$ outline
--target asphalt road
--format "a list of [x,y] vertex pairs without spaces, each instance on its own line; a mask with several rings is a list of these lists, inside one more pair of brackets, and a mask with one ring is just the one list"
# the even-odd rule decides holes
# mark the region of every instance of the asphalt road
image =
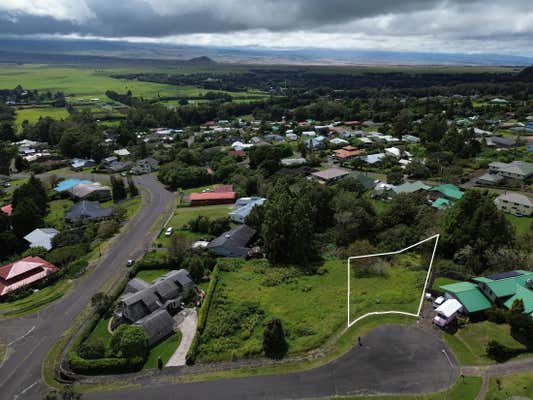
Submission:
[[458,368],[451,367],[450,361],[456,366],[453,356],[449,352],[450,362],[442,351],[445,347],[437,336],[418,327],[410,327],[389,325],[377,328],[362,338],[362,348],[356,345],[344,356],[322,367],[306,371],[280,375],[271,375],[181,384],[154,384],[149,380],[142,383],[141,389],[110,392],[86,393],[84,399],[100,400],[193,399],[197,400],[210,399],[224,400],[255,399],[294,399],[328,397],[345,395],[385,393],[424,393],[442,390],[454,383],[458,376]]
[[137,214],[128,224],[125,231],[113,244],[93,271],[81,277],[67,295],[34,315],[0,322],[0,335],[3,341],[8,344],[6,359],[0,367],[0,399],[5,400],[41,399],[46,390],[41,381],[41,367],[47,353],[64,331],[70,327],[75,319],[90,301],[91,297],[112,279],[126,273],[126,263],[128,259],[138,257],[148,248],[157,232],[151,232],[152,225],[163,215],[170,215],[175,204],[175,196],[169,192],[152,176],[148,175],[134,178],[143,193],[143,205]]

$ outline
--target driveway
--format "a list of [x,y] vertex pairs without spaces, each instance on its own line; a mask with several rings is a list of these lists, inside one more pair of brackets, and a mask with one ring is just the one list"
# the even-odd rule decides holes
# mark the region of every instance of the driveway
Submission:
[[186,365],[186,357],[195,335],[197,327],[197,313],[196,309],[185,309],[177,315],[178,328],[182,334],[181,342],[175,352],[166,364],[167,367],[177,367]]
[[[415,326],[411,327],[392,325],[386,325],[372,331],[362,338],[362,347],[356,346],[343,356],[327,365],[307,371],[278,375],[253,376],[244,378],[228,379],[181,384],[160,384],[146,380],[140,389],[124,391],[86,393],[83,399],[106,400],[115,400],[127,398],[128,400],[161,399],[215,399],[219,400],[254,399],[294,399],[339,396],[345,395],[389,393],[423,393],[439,391],[451,385],[458,378],[458,368],[451,369],[447,356],[441,351],[446,347],[437,336]],[[451,361],[455,364],[453,356],[448,352]]]

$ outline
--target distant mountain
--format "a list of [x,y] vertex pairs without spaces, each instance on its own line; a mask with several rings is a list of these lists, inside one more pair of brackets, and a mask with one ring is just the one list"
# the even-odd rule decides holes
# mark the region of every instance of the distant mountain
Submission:
[[318,65],[457,65],[480,66],[528,66],[533,64],[533,57],[492,54],[429,53],[359,50],[324,49],[320,48],[293,49],[287,50],[241,47],[212,47],[177,45],[161,43],[137,43],[118,41],[67,39],[27,39],[1,38],[0,43],[0,62],[49,63],[65,62],[70,63],[96,63],[113,64],[112,60],[133,62],[137,64],[144,64],[155,61],[166,65],[175,62],[207,66],[219,63]]

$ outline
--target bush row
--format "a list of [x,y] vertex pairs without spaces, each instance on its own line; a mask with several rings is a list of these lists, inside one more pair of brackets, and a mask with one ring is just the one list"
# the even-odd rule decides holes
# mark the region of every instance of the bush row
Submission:
[[124,358],[114,358],[84,359],[75,352],[69,352],[69,362],[71,369],[75,372],[86,375],[113,374],[139,371],[144,365],[144,360],[142,357]]
[[198,315],[198,323],[196,333],[190,348],[187,354],[186,359],[187,364],[190,365],[194,364],[198,353],[198,348],[200,344],[202,335],[205,328],[209,311],[215,290],[218,283],[219,277],[219,267],[220,266],[216,265],[211,274],[211,280],[209,286]]

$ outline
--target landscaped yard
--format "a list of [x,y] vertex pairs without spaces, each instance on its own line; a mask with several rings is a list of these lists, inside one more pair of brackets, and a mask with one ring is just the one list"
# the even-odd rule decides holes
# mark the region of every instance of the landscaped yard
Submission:
[[44,220],[45,224],[50,227],[54,227],[58,229],[63,226],[65,213],[69,211],[73,204],[72,200],[66,199],[62,199],[60,200],[54,200],[49,202],[49,211]]
[[106,347],[108,346],[112,336],[108,329],[109,318],[104,319],[100,319],[98,323],[87,339],[87,341],[91,342],[95,342],[99,340],[103,340],[102,341]]
[[[281,319],[288,333],[289,354],[293,354],[318,347],[346,325],[346,265],[344,261],[326,261],[323,274],[303,275],[293,268],[274,268],[269,266],[266,260],[240,261],[222,259],[220,277],[214,296],[199,350],[198,362],[260,355],[262,351],[262,337],[264,324],[274,317]],[[426,271],[411,271],[401,267],[392,267],[389,277],[351,278],[353,318],[368,312],[383,310],[407,310],[415,313],[421,292],[419,285]]]
[[490,378],[489,385],[489,391],[484,400],[503,400],[511,398],[513,396],[521,396],[525,398],[533,398],[533,372],[523,374],[513,375]]
[[143,368],[157,368],[157,363],[158,357],[161,357],[164,366],[176,350],[181,342],[182,336],[181,332],[178,331],[152,348]]
[[485,348],[490,340],[495,340],[508,347],[514,349],[524,349],[524,346],[511,337],[510,332],[510,328],[508,324],[498,324],[488,321],[477,322],[469,323],[460,328],[455,334],[443,333],[444,338],[462,365],[479,365],[496,363],[495,361],[487,357]]

